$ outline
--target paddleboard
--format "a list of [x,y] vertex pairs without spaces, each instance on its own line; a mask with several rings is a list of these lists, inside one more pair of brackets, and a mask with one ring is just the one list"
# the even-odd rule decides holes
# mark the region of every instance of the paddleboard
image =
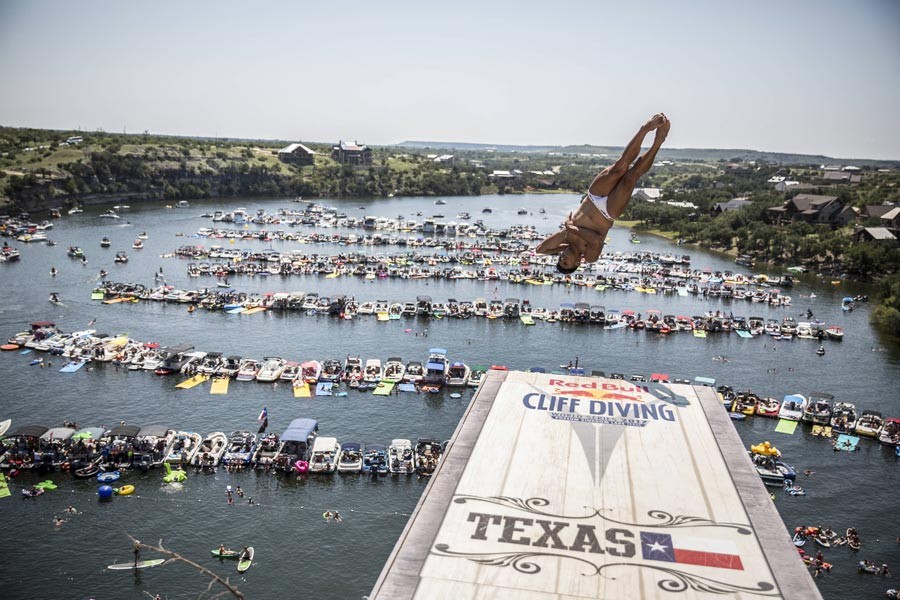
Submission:
[[243,314],[248,314],[246,315],[254,314],[259,312],[263,312],[267,309],[263,307],[255,307],[245,310]]
[[91,295],[91,300],[103,300],[105,296],[106,295],[102,292],[92,292]]
[[43,358],[39,358],[30,361],[30,365],[35,365],[44,363],[43,362]]
[[315,396],[331,396],[332,392],[333,382],[321,382],[316,385]]
[[77,371],[83,367],[86,361],[79,361],[77,362],[69,362],[59,370],[59,372],[66,373],[72,373]]
[[26,355],[31,353],[32,351],[32,349],[25,349],[18,353],[21,355]]
[[106,304],[115,304],[123,302],[127,299],[124,298],[112,298],[114,299],[105,300],[101,303]]
[[211,387],[210,394],[217,394],[222,395],[227,394],[228,389],[229,385],[229,378],[223,377],[218,377],[213,380]]
[[9,343],[11,344],[4,344],[0,346],[0,350],[7,351],[11,351],[16,350],[20,347],[16,344],[15,344]]
[[387,313],[377,313],[377,320],[380,321],[388,321],[389,319],[389,314]]
[[337,273],[330,273],[326,275],[325,278],[330,279],[336,278],[340,275]]
[[106,568],[110,570],[127,570],[148,568],[158,566],[164,563],[166,559],[151,559],[149,560],[139,561],[136,565],[133,563],[122,563],[110,565]]
[[254,547],[248,547],[249,557],[248,559],[244,559],[239,562],[237,566],[237,572],[241,573],[245,572],[251,567],[254,556]]
[[694,337],[701,338],[705,338],[708,336],[707,335],[706,331],[702,330],[694,330],[693,333]]
[[0,472],[0,498],[10,497],[11,493],[9,490],[6,478],[4,474]]
[[753,337],[751,333],[747,331],[743,330],[736,330],[736,332],[740,338],[751,338]]
[[529,315],[520,315],[520,321],[525,325],[533,325],[535,324],[533,318]]
[[246,309],[242,307],[239,307],[235,308],[229,309],[225,311],[227,314],[239,314],[245,312]]

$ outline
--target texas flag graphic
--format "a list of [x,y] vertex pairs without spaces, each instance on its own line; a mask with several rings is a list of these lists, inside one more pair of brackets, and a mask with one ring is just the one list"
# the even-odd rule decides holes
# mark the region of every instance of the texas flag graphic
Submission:
[[734,545],[725,541],[685,537],[675,535],[647,532],[640,532],[643,559],[728,569],[743,570],[743,565]]

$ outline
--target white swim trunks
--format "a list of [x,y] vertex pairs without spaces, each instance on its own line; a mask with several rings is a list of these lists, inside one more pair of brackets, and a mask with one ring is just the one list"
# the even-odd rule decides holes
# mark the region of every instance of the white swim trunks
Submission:
[[593,195],[589,190],[587,196],[604,218],[608,219],[610,221],[616,221],[608,212],[607,204],[608,196],[597,196]]

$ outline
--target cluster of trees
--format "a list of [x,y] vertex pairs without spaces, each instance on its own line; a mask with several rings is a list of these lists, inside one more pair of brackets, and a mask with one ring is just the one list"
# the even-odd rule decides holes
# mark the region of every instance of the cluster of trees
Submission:
[[872,314],[872,321],[881,330],[895,336],[900,336],[900,275],[895,274],[881,279],[878,285],[878,303],[875,307]]

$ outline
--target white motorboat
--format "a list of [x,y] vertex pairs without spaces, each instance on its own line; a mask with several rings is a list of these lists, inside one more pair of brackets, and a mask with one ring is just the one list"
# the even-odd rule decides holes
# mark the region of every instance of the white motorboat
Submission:
[[382,374],[381,361],[378,359],[368,359],[365,363],[365,367],[363,375],[363,382],[377,384],[382,378]]
[[384,370],[383,381],[391,383],[399,383],[403,380],[406,370],[401,358],[397,357],[389,357],[384,366]]
[[238,431],[234,431],[228,441],[227,449],[222,460],[225,465],[242,466],[248,465],[256,449],[256,434],[243,430]]
[[414,456],[412,445],[410,439],[393,439],[388,449],[388,469],[391,474],[411,474],[415,471]]
[[805,397],[799,394],[786,395],[783,400],[778,414],[779,418],[791,421],[800,421],[806,408],[808,401]]
[[313,473],[324,473],[329,474],[334,472],[337,468],[337,462],[341,447],[336,438],[332,437],[322,436],[316,438],[313,444],[312,451],[309,462],[309,470]]
[[164,461],[171,464],[190,464],[200,447],[203,440],[201,434],[194,432],[180,431],[175,434],[173,443]]
[[205,437],[191,460],[191,464],[196,467],[217,467],[228,446],[228,438],[223,431],[214,431]]
[[885,423],[883,416],[879,411],[864,410],[856,423],[855,429],[855,433],[860,436],[874,438],[878,438],[882,430]]
[[257,381],[266,383],[276,381],[280,376],[284,370],[286,365],[286,360],[279,357],[265,357],[261,366],[256,376]]
[[236,379],[239,381],[251,381],[256,378],[260,368],[260,364],[256,359],[246,358],[240,361],[240,365],[237,372]]
[[353,442],[348,442],[341,445],[340,453],[338,458],[337,467],[337,471],[343,473],[353,473],[361,471],[363,462],[363,449],[361,444]]
[[453,362],[448,369],[446,382],[449,387],[462,387],[467,385],[471,374],[471,369],[465,364],[461,362]]

